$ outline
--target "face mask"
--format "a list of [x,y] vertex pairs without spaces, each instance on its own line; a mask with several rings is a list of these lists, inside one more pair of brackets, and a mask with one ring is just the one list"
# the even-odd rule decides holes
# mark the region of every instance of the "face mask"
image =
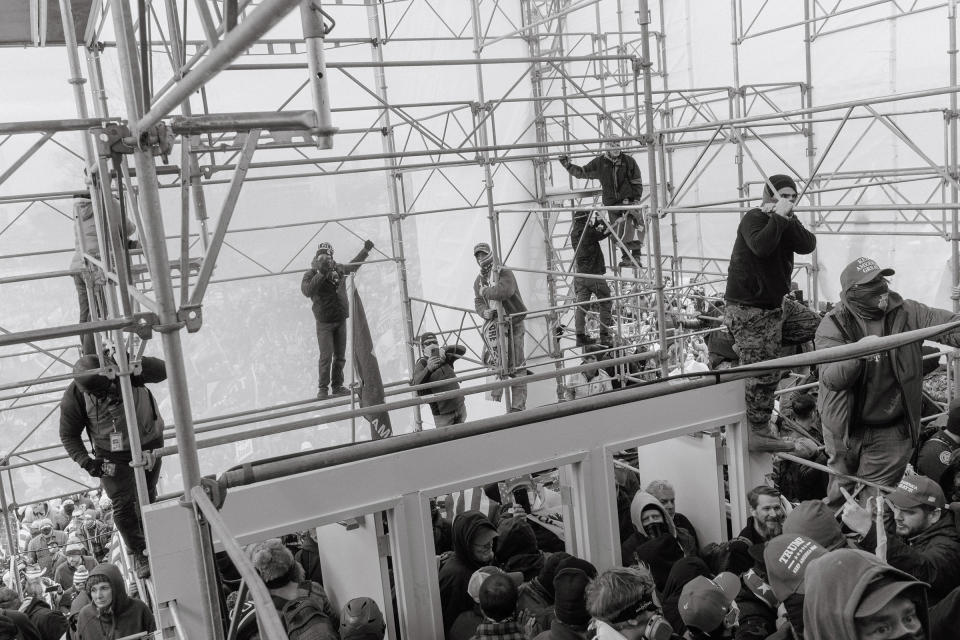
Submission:
[[74,506],[72,505],[68,505],[62,508],[64,512],[68,517],[73,515],[74,510]]
[[644,529],[648,536],[652,538],[656,538],[668,533],[669,530],[666,524],[661,522],[653,522],[645,525]]
[[845,294],[845,300],[855,313],[864,319],[877,320],[882,318],[888,306],[889,285],[882,277],[876,280],[862,285],[852,286]]
[[485,254],[483,257],[478,259],[478,261],[481,271],[481,273],[485,275],[489,274],[492,268],[493,260],[492,254]]

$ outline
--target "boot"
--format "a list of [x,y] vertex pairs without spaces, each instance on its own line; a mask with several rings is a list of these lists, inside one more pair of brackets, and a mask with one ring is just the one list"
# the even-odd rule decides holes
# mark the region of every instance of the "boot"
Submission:
[[588,345],[594,344],[594,339],[585,334],[576,334],[576,346],[580,347]]
[[332,387],[331,392],[331,396],[346,396],[351,394],[350,390],[345,387],[341,385]]
[[625,253],[621,253],[621,259],[618,265],[621,269],[626,268],[630,268],[634,266],[631,258]]
[[783,440],[773,434],[769,425],[750,425],[750,430],[748,440],[748,447],[749,451],[763,453],[774,453],[778,452],[791,453],[796,449],[794,443]]
[[149,578],[151,574],[149,562],[147,557],[144,552],[134,553],[134,566],[137,576],[142,579]]
[[317,400],[326,400],[329,396],[329,392],[327,388],[323,387],[318,389],[317,396]]

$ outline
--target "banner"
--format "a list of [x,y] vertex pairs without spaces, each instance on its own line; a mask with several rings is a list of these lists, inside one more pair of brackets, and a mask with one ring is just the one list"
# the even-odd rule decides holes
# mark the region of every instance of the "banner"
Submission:
[[[354,366],[359,385],[360,408],[384,403],[384,390],[378,361],[374,353],[373,342],[362,302],[355,286],[353,290],[352,329]],[[389,414],[386,411],[365,416],[371,427],[371,438],[375,440],[392,436],[392,430]]]

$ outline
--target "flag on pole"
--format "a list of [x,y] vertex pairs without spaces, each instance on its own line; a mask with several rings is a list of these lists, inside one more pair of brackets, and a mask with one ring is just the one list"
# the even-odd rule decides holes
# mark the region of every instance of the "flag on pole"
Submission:
[[[360,386],[360,408],[384,403],[384,390],[378,361],[374,352],[374,346],[362,302],[355,286],[352,293],[353,297],[352,328],[354,367]],[[385,411],[365,416],[371,427],[371,436],[373,440],[385,438],[392,435],[392,429],[388,412]]]

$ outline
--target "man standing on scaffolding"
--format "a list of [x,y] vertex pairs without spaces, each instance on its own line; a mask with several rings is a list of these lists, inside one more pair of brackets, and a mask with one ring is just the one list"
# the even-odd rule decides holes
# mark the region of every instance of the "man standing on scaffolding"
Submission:
[[588,278],[574,277],[574,285],[577,305],[575,312],[576,346],[586,346],[594,341],[586,334],[586,306],[592,296],[596,296],[599,309],[599,337],[602,344],[611,345],[610,332],[613,325],[611,291],[606,281],[602,278],[606,270],[604,256],[600,242],[610,234],[610,228],[598,217],[590,224],[591,211],[576,211],[570,233],[571,243],[574,249],[574,265],[576,274],[586,274],[600,277]]
[[[520,294],[514,274],[508,269],[500,269],[495,284],[492,278],[494,259],[490,245],[484,241],[474,246],[473,254],[481,270],[474,283],[475,307],[477,312],[485,321],[494,322],[498,321],[495,301],[501,302],[503,311],[508,317],[506,343],[507,347],[506,368],[510,377],[524,376],[528,373],[525,367],[524,329],[524,318],[527,310]],[[511,385],[511,404],[509,412],[525,410],[527,394],[527,384],[521,383]],[[495,394],[493,398],[499,402],[499,394]]]
[[[97,356],[87,355],[80,358],[74,366],[75,380],[67,387],[60,405],[61,414],[59,432],[61,441],[68,455],[93,478],[99,478],[114,507],[114,522],[134,560],[136,571],[140,577],[149,577],[150,569],[145,553],[146,544],[142,527],[126,418],[119,380],[99,373],[100,365]],[[162,462],[151,451],[162,447],[164,423],[155,399],[144,384],[164,381],[167,377],[164,360],[144,356],[140,364],[141,372],[130,377],[142,450],[144,455],[146,483],[150,501],[154,501]],[[84,430],[94,446],[92,458],[82,440]]]
[[[583,166],[572,164],[566,154],[559,155],[559,161],[569,174],[578,179],[597,179],[601,184],[603,205],[608,208],[608,218],[613,231],[620,240],[622,258],[619,267],[632,267],[635,261],[639,266],[645,228],[639,211],[610,208],[619,205],[634,205],[639,203],[643,190],[642,176],[636,160],[631,156],[623,154],[620,140],[613,140],[606,143],[604,151]],[[629,256],[625,250],[631,251]]]
[[356,271],[367,258],[374,245],[372,241],[366,240],[361,251],[346,265],[335,263],[333,246],[328,242],[321,242],[309,269],[302,276],[301,293],[312,300],[312,310],[315,317],[319,354],[319,374],[317,399],[326,400],[330,395],[337,396],[349,395],[350,391],[344,385],[343,371],[346,360],[347,332],[346,323],[350,309],[346,289],[346,275]]
[[[794,254],[810,254],[816,249],[816,236],[808,231],[793,213],[797,190],[795,181],[787,175],[773,175],[768,178],[763,193],[761,207],[749,210],[740,221],[731,256],[725,294],[725,313],[724,324],[734,339],[734,349],[742,366],[779,357],[783,338],[785,298],[789,292],[794,264]],[[779,439],[773,434],[770,425],[775,391],[780,379],[780,372],[773,371],[745,380],[746,415],[750,424],[749,450],[764,452],[785,452],[794,450],[794,444]],[[788,312],[793,313],[794,306],[787,306]]]

